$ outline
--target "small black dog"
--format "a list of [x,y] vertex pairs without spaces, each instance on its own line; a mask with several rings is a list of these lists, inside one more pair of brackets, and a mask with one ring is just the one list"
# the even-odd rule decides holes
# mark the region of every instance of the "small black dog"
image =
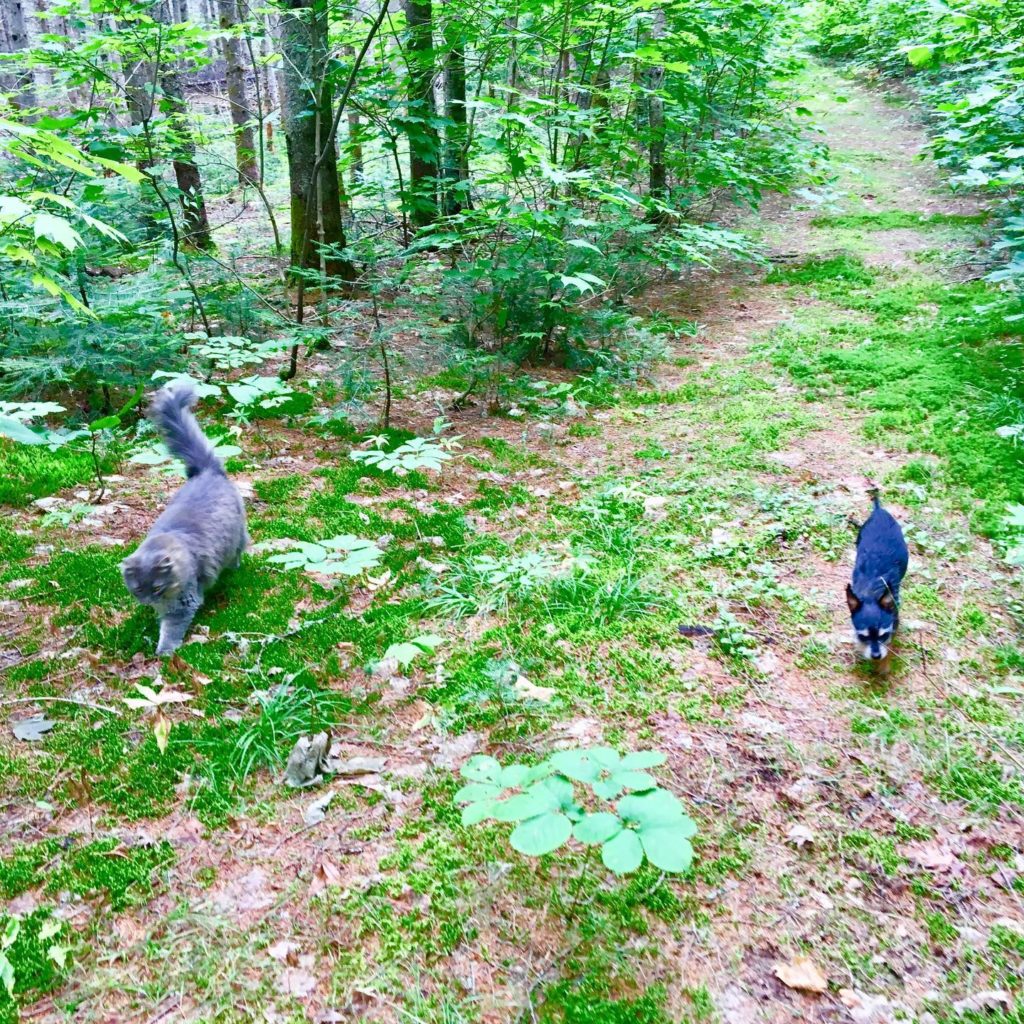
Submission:
[[908,566],[908,551],[900,525],[891,514],[882,508],[876,493],[873,512],[858,532],[855,563],[851,583],[847,585],[846,594],[857,642],[863,657],[876,661],[884,659],[889,652],[889,646],[898,624],[899,588]]

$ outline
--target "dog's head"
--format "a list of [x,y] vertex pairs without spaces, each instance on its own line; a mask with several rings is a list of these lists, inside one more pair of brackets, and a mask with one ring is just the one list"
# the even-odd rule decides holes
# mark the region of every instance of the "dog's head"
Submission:
[[888,590],[879,597],[860,598],[856,594],[851,585],[847,585],[846,594],[856,641],[863,657],[875,661],[881,661],[887,656],[897,620],[897,611],[895,599]]

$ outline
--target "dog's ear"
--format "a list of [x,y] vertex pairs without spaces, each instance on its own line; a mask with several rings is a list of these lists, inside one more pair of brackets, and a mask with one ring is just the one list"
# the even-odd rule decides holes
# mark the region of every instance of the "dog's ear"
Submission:
[[895,606],[894,598],[891,592],[887,590],[879,599],[879,604],[885,611],[892,611]]
[[846,598],[851,614],[856,612],[861,608],[862,604],[861,600],[856,596],[850,584],[847,584],[846,591]]

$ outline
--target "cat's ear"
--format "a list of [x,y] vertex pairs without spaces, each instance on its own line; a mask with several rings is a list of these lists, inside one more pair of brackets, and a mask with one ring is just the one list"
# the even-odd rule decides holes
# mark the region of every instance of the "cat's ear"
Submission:
[[895,606],[895,601],[891,592],[887,590],[879,599],[879,603],[880,607],[887,611],[892,611]]
[[855,613],[861,608],[862,604],[860,600],[855,594],[850,584],[847,584],[846,591],[846,597],[848,606],[851,613]]

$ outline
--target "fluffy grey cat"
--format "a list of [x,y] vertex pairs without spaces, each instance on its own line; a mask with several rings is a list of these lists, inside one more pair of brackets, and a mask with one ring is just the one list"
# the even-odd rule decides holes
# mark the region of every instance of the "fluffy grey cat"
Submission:
[[140,603],[153,606],[161,623],[157,654],[170,654],[181,644],[206,591],[227,566],[238,566],[248,541],[243,498],[230,480],[191,411],[197,400],[193,387],[177,385],[163,389],[153,399],[148,415],[165,439],[169,451],[184,461],[188,479],[158,518],[137,550],[121,563],[126,587]]

